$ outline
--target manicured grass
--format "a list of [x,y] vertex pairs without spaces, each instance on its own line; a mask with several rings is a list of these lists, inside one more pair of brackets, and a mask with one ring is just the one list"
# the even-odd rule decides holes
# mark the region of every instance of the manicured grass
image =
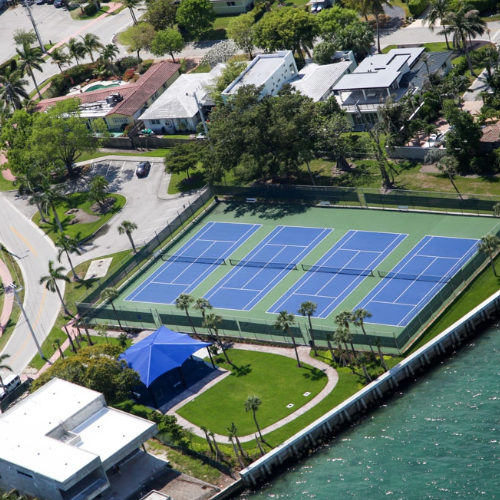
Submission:
[[93,159],[99,158],[107,156],[133,156],[156,157],[165,157],[169,150],[168,148],[160,148],[150,151],[144,151],[128,152],[114,151],[110,152],[102,151],[97,151],[93,153],[84,153],[78,158],[78,162],[89,161]]
[[216,30],[224,30],[224,32],[231,21],[235,18],[239,16],[240,15],[229,15],[227,16],[220,16],[216,17],[216,18],[213,25],[213,29]]
[[79,7],[76,9],[70,11],[70,14],[73,20],[89,20],[94,19],[109,11],[110,7],[108,6],[101,6],[100,10],[99,10],[95,13],[93,15],[87,16],[84,12],[82,15],[82,9]]
[[16,187],[13,182],[6,180],[0,170],[0,191],[5,191],[14,190],[17,188]]
[[[216,364],[231,371],[230,375],[180,409],[178,413],[191,422],[198,425],[204,425],[213,432],[226,434],[228,426],[235,422],[241,435],[251,434],[256,431],[251,412],[245,412],[244,403],[248,396],[256,395],[263,401],[257,413],[259,425],[263,428],[289,415],[305,404],[318,393],[327,384],[327,379],[323,372],[304,363],[302,368],[298,368],[294,359],[273,354],[251,351],[230,349],[227,354],[235,366],[222,362],[222,356],[218,356]],[[286,408],[288,403],[294,403],[293,409]],[[307,398],[302,394],[306,392],[312,393]]]
[[[65,234],[72,238],[83,240],[89,237],[93,234],[117,213],[121,210],[126,201],[125,196],[114,194],[108,195],[116,200],[111,209],[103,215],[99,215],[92,212],[91,207],[95,202],[88,200],[87,193],[74,193],[67,196],[56,204],[56,208],[58,215],[64,230]],[[58,228],[52,216],[46,218],[51,222],[47,224],[41,222],[40,214],[37,212],[33,217],[33,222],[43,229],[48,236],[55,241],[60,235]],[[91,215],[98,215],[99,219],[93,222],[70,224],[75,216],[66,214],[67,210],[78,208]]]
[[[446,42],[432,42],[428,43],[422,44],[427,51],[432,52],[438,52],[445,51],[449,50],[446,44]],[[398,46],[396,45],[389,45],[382,49],[382,53],[387,53],[392,49],[398,48]]]
[[161,137],[168,139],[191,139],[191,135],[193,134],[172,134],[170,135],[164,135]]
[[211,68],[209,64],[200,64],[200,65],[195,68],[195,69],[190,72],[192,73],[207,73],[211,71]]
[[188,178],[186,172],[170,174],[171,176],[168,188],[168,194],[175,194],[181,192],[185,192],[194,189],[198,189],[202,187],[206,184],[203,173],[200,169],[190,173],[190,177]]

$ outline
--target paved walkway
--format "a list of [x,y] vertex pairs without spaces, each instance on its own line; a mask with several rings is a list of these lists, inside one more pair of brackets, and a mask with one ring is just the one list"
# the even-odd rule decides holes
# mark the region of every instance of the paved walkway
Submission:
[[[3,334],[4,330],[8,323],[10,318],[13,306],[14,298],[14,293],[4,293],[3,296],[4,297],[2,310],[0,314],[0,336]],[[0,280],[3,284],[4,287],[10,285],[13,281],[11,274],[6,264],[0,258]]]
[[[261,430],[263,435],[267,434],[287,424],[302,415],[315,406],[327,396],[334,388],[338,381],[338,374],[336,370],[330,366],[310,356],[310,348],[305,346],[299,346],[298,349],[300,360],[324,372],[329,379],[323,390],[307,403],[286,417],[266,427]],[[167,411],[167,414],[175,415],[179,424],[188,429],[196,435],[205,438],[205,433],[197,426],[193,424],[176,413],[178,409],[186,404],[221,380],[221,377],[217,377],[198,391],[193,393],[189,390],[183,392],[180,396],[185,396],[180,402]],[[295,354],[293,348],[289,348],[235,343],[232,348],[236,349],[249,350],[269,353],[286,356],[295,359]],[[244,436],[239,436],[240,442],[247,442],[255,439],[255,433]],[[214,438],[220,442],[228,442],[227,436],[214,434]],[[229,376],[229,371],[222,376]]]

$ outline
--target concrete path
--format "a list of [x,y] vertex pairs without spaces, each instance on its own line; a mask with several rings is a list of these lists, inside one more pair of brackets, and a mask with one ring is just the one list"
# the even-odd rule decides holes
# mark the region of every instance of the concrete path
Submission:
[[[338,381],[338,374],[336,370],[330,366],[310,356],[310,348],[305,346],[299,346],[298,349],[300,360],[322,371],[328,377],[328,381],[323,390],[307,403],[286,417],[266,427],[261,430],[263,435],[267,434],[283,426],[299,417],[315,406],[327,396],[334,388]],[[205,433],[197,426],[177,414],[177,410],[189,402],[221,380],[221,377],[217,377],[211,382],[195,393],[191,393],[189,390],[184,392],[185,398],[169,410],[166,414],[175,415],[179,424],[188,429],[196,435],[205,439]],[[295,359],[295,354],[293,348],[288,348],[271,346],[244,344],[235,343],[232,348],[239,349],[270,353],[285,356]],[[247,442],[255,439],[255,433],[244,436],[239,436],[240,442]],[[228,443],[228,436],[214,434],[215,439],[220,442]]]
[[463,97],[464,101],[483,101],[480,95],[482,91],[487,91],[490,87],[487,81],[488,74],[486,69],[484,69],[473,82],[464,94]]
[[[11,293],[3,293],[3,305],[2,310],[0,314],[0,336],[3,334],[4,330],[8,323],[10,318],[13,306],[14,299],[14,295]],[[7,266],[4,261],[0,259],[0,280],[5,288],[13,282],[11,274]]]

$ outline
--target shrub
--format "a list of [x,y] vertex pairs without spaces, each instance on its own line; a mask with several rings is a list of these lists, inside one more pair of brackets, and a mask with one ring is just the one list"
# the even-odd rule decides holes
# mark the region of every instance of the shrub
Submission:
[[128,68],[124,73],[122,79],[127,82],[132,79],[135,73],[135,69],[133,68]]
[[145,60],[140,63],[137,69],[138,73],[142,75],[143,74],[152,66],[153,62],[152,58],[147,60]]
[[409,0],[408,5],[409,10],[411,14],[413,17],[417,17],[422,14],[424,10],[428,7],[429,3],[429,0]]
[[138,65],[140,61],[135,57],[131,56],[125,56],[117,61],[117,66],[120,72],[124,73],[127,69],[132,68],[137,68]]
[[468,0],[467,3],[470,7],[472,9],[477,10],[481,13],[488,12],[493,12],[496,10],[497,6],[497,0]]
[[98,10],[96,5],[93,3],[89,3],[83,8],[84,14],[87,16],[92,16],[97,13]]

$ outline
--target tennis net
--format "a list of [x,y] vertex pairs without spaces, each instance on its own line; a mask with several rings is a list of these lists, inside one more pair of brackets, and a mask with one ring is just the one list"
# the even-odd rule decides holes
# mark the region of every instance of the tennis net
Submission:
[[395,272],[391,272],[377,271],[380,278],[399,279],[413,281],[422,281],[440,283],[446,283],[450,281],[451,277],[449,276],[443,276],[420,274],[411,274]]
[[336,274],[342,274],[362,276],[374,276],[374,273],[372,269],[365,269],[343,268],[336,267],[317,265],[310,265],[302,264],[302,270],[309,272],[318,272]]
[[296,270],[298,269],[296,264],[294,263],[266,262],[255,261],[247,260],[241,260],[229,259],[230,265],[236,266],[262,268],[279,269]]
[[226,265],[226,262],[224,258],[193,257],[180,255],[170,255],[165,253],[161,255],[162,260],[172,262],[193,263],[213,265]]

